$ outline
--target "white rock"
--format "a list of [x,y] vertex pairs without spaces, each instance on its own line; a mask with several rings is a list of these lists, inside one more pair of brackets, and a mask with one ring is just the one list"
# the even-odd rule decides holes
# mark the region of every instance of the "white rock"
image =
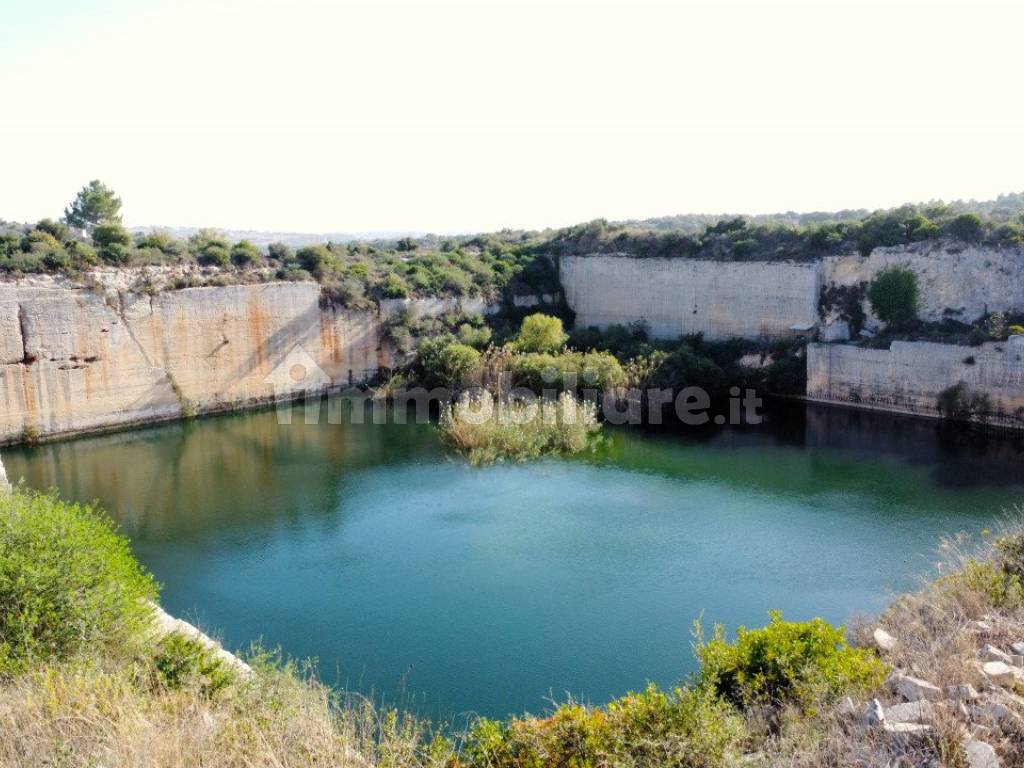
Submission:
[[1003,704],[996,702],[986,702],[980,705],[971,707],[971,719],[997,722],[1001,725],[1014,724],[1024,724],[1024,719],[1008,707]]
[[998,758],[994,749],[989,743],[973,739],[965,743],[965,751],[967,755],[967,764],[969,768],[999,768],[999,763]]
[[251,667],[200,630],[189,623],[171,616],[153,602],[153,626],[155,635],[159,639],[173,633],[178,633],[197,643],[228,666],[232,668],[243,677],[250,677],[253,673]]
[[880,627],[873,631],[873,639],[877,647],[882,651],[889,652],[895,650],[897,643],[896,638]]
[[1024,655],[1014,653],[1010,656],[1011,660],[1011,664],[1016,667],[1024,667]]
[[982,620],[969,622],[969,626],[976,631],[984,633],[988,633],[992,631],[992,627],[990,623],[986,621]]
[[894,705],[884,709],[884,717],[887,722],[906,723],[921,723],[931,719],[933,712],[933,706],[929,701],[923,700]]
[[981,657],[984,661],[993,661],[1002,662],[1008,665],[1012,664],[1011,656],[993,645],[987,644],[982,648]]
[[1024,642],[1015,642],[1010,645],[1011,650],[1015,654],[1024,655]]
[[895,691],[908,701],[931,700],[937,701],[943,698],[943,691],[933,684],[924,680],[910,676],[897,673],[890,677],[889,683]]
[[854,716],[857,712],[856,705],[851,696],[846,696],[839,702],[838,709],[839,713],[846,716]]
[[914,735],[927,735],[932,733],[934,729],[929,725],[902,722],[894,723],[884,722],[883,727],[887,733],[895,734]]
[[862,716],[862,720],[866,725],[873,726],[885,723],[885,712],[883,707],[878,699],[874,699],[869,703]]
[[980,695],[976,689],[970,684],[959,684],[961,685],[949,686],[946,689],[946,693],[952,699],[960,701],[971,701],[977,699]]
[[1015,684],[1024,680],[1024,673],[1006,663],[998,661],[992,661],[982,664],[982,672],[995,684],[1007,687],[1013,687]]

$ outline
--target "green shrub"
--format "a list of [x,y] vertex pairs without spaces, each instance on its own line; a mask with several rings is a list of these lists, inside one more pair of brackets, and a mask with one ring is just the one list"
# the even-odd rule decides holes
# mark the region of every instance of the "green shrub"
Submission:
[[485,347],[490,343],[492,335],[491,329],[485,325],[475,326],[469,323],[462,323],[458,329],[458,338],[461,343],[478,349]]
[[254,244],[247,240],[241,240],[233,246],[230,252],[230,258],[232,263],[239,267],[243,267],[251,265],[261,258],[261,254],[258,248]]
[[105,262],[114,265],[126,265],[131,259],[131,254],[127,246],[115,242],[103,247],[99,249],[98,254],[100,259]]
[[174,690],[189,686],[196,686],[204,695],[211,696],[230,685],[236,680],[235,672],[198,642],[174,631],[162,639],[159,644],[153,662],[155,672],[162,685]]
[[909,327],[917,318],[920,300],[918,282],[916,274],[910,270],[896,266],[891,266],[880,271],[872,282],[868,290],[868,297],[874,312],[885,324],[897,330]]
[[563,347],[569,337],[564,331],[561,319],[541,313],[537,313],[528,316],[523,320],[519,331],[513,343],[514,347],[522,352],[543,353],[554,353]]
[[957,572],[938,580],[940,586],[947,589],[966,590],[969,594],[982,597],[987,605],[998,609],[1016,610],[1024,606],[1024,582],[1022,582],[1022,573],[1009,571],[1009,564],[969,559]]
[[867,690],[882,684],[888,669],[872,652],[848,647],[842,627],[836,628],[819,619],[801,623],[784,621],[779,611],[770,614],[770,623],[763,628],[750,630],[740,626],[735,643],[727,642],[722,626],[716,626],[714,636],[709,642],[698,642],[697,654],[701,664],[700,682],[737,706],[759,703],[776,705],[796,704],[808,712],[820,698],[830,698],[850,692]]
[[964,242],[976,242],[980,240],[984,233],[984,225],[981,219],[977,214],[971,213],[964,213],[954,218],[949,224],[949,231],[952,236]]
[[126,248],[131,245],[132,241],[131,234],[120,224],[115,222],[98,224],[92,231],[92,238],[94,242],[98,247],[102,248],[113,245],[120,245]]
[[557,354],[536,353],[515,355],[509,359],[508,366],[513,386],[526,388],[537,393],[550,389],[579,391],[583,389],[592,389],[603,391],[622,385],[626,379],[624,370],[619,362],[613,355],[603,352],[565,352]]
[[199,231],[189,238],[189,248],[199,264],[207,266],[225,266],[229,263],[231,244],[223,235],[215,230],[205,229]]
[[385,279],[382,288],[382,293],[385,298],[395,299],[408,297],[409,293],[407,284],[396,274],[390,271]]
[[55,495],[19,492],[0,498],[0,672],[16,671],[35,659],[64,658],[100,647],[115,647],[128,640],[151,619],[151,610],[145,601],[156,597],[157,589],[151,576],[144,572],[132,555],[127,540],[116,533],[110,520],[96,507],[61,502]]
[[288,262],[294,258],[294,252],[292,248],[286,244],[281,242],[273,242],[268,245],[268,257],[276,260],[282,263]]
[[68,241],[66,248],[74,266],[79,267],[83,267],[95,265],[99,259],[96,250],[90,246],[80,241]]
[[137,247],[155,249],[166,255],[172,256],[180,253],[182,249],[181,243],[173,238],[169,232],[162,230],[154,230],[150,232],[138,235],[136,241]]
[[37,223],[35,229],[49,234],[59,242],[63,242],[68,241],[71,237],[71,233],[69,227],[63,222],[55,221],[49,218],[44,218]]
[[465,384],[479,365],[481,356],[476,349],[461,343],[453,343],[443,348],[438,357],[439,367],[438,374],[451,389],[456,389]]
[[329,249],[324,244],[318,244],[300,248],[296,254],[296,259],[301,268],[315,276],[319,279],[329,270],[332,262],[332,255]]
[[562,705],[548,718],[517,718],[505,723],[484,719],[469,734],[465,752],[472,765],[490,768],[597,768],[608,766],[642,766],[672,768],[718,768],[735,764],[739,757],[745,733],[742,720],[732,708],[704,690],[676,689],[667,694],[651,684],[644,692],[629,694],[604,708],[589,708],[574,704]]
[[974,418],[985,417],[992,409],[991,400],[987,394],[970,391],[965,382],[959,382],[942,391],[937,398],[936,407],[942,417],[951,420],[966,421]]

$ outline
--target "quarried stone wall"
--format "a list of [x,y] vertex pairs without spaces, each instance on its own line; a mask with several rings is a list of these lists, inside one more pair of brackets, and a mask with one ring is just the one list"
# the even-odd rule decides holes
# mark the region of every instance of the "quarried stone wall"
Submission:
[[985,394],[990,398],[993,412],[990,417],[991,422],[1011,426],[1024,427],[1024,337],[1013,337],[1010,341],[989,343],[976,347],[939,344],[926,342],[892,342],[890,349],[875,349],[839,344],[809,344],[807,351],[807,397],[812,400],[935,416],[939,414],[937,406],[939,395],[951,386],[963,383],[967,392]]
[[654,338],[671,338],[699,332],[712,341],[735,337],[771,339],[795,335],[794,327],[810,328],[817,323],[820,286],[819,265],[787,262],[727,262],[672,258],[638,258],[622,255],[563,256],[560,262],[560,277],[567,302],[576,315],[576,328],[645,322]]
[[0,444],[32,437],[89,431],[119,425],[155,421],[286,398],[308,390],[365,382],[391,361],[379,335],[380,324],[376,312],[353,312],[320,306],[320,287],[313,283],[270,283],[266,284],[184,289],[155,294],[97,293],[84,289],[0,285]]

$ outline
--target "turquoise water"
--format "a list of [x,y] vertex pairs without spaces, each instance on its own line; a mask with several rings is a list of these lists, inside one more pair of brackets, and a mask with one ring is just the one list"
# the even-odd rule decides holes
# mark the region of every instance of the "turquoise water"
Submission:
[[841,621],[882,608],[890,592],[910,587],[933,571],[939,537],[962,530],[977,534],[1024,497],[1024,449],[1019,435],[987,436],[941,429],[936,423],[802,406],[775,410],[764,427],[676,433],[612,430],[599,452],[586,458],[474,469],[444,450],[430,425],[279,425],[274,411],[227,416],[5,452],[9,475],[80,500],[99,499],[119,521],[139,556],[163,585],[162,603],[173,613],[198,621],[238,649],[257,639],[297,657],[317,657],[322,678],[456,722],[466,713],[538,712],[569,695],[597,703],[653,680],[668,685],[692,672],[691,622],[760,625],[770,608],[781,608],[787,618]]

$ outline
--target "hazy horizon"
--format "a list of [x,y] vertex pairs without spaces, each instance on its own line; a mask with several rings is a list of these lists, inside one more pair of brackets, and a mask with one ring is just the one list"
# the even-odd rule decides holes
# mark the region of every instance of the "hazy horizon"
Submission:
[[125,224],[304,233],[430,232],[439,234],[554,228],[599,218],[622,221],[690,213],[773,213],[887,208],[912,201],[986,199],[1024,188],[1024,105],[1016,98],[1017,32],[1024,24],[1024,6],[1006,1],[928,3],[923,0],[705,3],[475,0],[470,2],[165,0],[8,0],[0,9],[0,80],[8,107],[0,127],[5,152],[0,217],[23,222],[58,216],[83,183],[100,177],[123,197]]

